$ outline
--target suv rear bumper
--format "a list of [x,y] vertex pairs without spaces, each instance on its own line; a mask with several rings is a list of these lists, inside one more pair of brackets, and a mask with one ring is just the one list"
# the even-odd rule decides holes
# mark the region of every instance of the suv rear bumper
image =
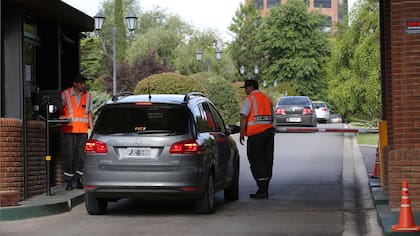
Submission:
[[160,199],[195,199],[199,198],[202,194],[202,190],[200,189],[188,191],[182,190],[179,188],[168,188],[162,187],[156,188],[134,187],[125,188],[121,187],[104,186],[100,186],[93,190],[84,190],[91,196],[97,198],[105,198],[118,199],[127,198]]
[[95,167],[85,166],[84,185],[86,191],[96,197],[113,198],[128,198],[126,197],[147,198],[153,197],[162,198],[196,198],[200,196],[205,188],[208,173],[199,172],[196,168],[191,168],[168,172],[166,171],[118,171],[102,170]]

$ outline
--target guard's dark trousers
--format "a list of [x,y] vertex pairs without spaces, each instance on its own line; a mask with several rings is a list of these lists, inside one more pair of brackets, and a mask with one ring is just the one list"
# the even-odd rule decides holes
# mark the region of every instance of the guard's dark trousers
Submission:
[[248,137],[247,142],[247,154],[250,165],[251,171],[253,176],[256,181],[258,187],[258,191],[254,194],[250,194],[250,198],[268,198],[268,191],[269,185],[272,175],[273,160],[274,144],[274,134],[275,136],[274,128],[270,128],[259,134],[253,135]]
[[62,139],[63,145],[62,155],[64,158],[64,173],[65,181],[67,185],[66,189],[69,190],[73,189],[72,184],[73,180],[76,180],[77,188],[82,188],[83,172],[83,160],[85,155],[84,148],[85,143],[87,140],[87,134],[83,133],[77,134],[79,133],[63,133]]

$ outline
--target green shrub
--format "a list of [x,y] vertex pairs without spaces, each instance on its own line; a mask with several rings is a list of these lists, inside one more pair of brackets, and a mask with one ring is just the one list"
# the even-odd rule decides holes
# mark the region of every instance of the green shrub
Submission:
[[96,121],[96,119],[99,114],[100,109],[103,105],[107,104],[105,103],[111,99],[111,96],[105,92],[97,90],[93,90],[91,91],[93,99],[93,104],[92,117],[93,121]]
[[239,116],[240,104],[237,97],[235,89],[231,82],[220,76],[211,73],[205,72],[190,75],[190,77],[200,80],[206,89],[208,98],[212,101],[221,115],[224,120],[226,124],[237,124],[239,121]]
[[190,92],[201,92],[206,94],[206,90],[202,83],[197,79],[182,75],[174,73],[162,73],[150,76],[140,81],[136,86],[134,90],[134,94],[148,94],[150,89],[150,94],[186,94]]

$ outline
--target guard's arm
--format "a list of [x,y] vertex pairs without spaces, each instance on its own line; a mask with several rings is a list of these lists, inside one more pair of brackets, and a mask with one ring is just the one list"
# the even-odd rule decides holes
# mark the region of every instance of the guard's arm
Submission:
[[246,115],[242,114],[240,116],[240,142],[243,146],[244,142],[245,138],[244,139],[245,135],[245,132],[247,124],[248,117]]

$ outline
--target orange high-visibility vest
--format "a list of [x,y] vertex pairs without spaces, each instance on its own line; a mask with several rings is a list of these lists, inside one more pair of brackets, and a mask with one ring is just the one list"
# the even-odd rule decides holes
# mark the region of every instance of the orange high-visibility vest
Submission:
[[245,132],[245,136],[251,136],[262,132],[268,129],[273,127],[273,110],[271,101],[266,95],[259,91],[256,91],[246,97],[249,99],[251,106],[250,112],[248,116],[247,125]]
[[70,122],[61,126],[62,132],[67,133],[88,133],[89,118],[88,116],[89,112],[89,108],[91,96],[90,92],[83,92],[81,99],[79,104],[77,104],[75,97],[70,95],[74,93],[74,88],[72,87],[67,89],[62,92],[62,97],[64,98],[65,104],[63,108],[62,113],[66,118],[70,118],[71,120]]

